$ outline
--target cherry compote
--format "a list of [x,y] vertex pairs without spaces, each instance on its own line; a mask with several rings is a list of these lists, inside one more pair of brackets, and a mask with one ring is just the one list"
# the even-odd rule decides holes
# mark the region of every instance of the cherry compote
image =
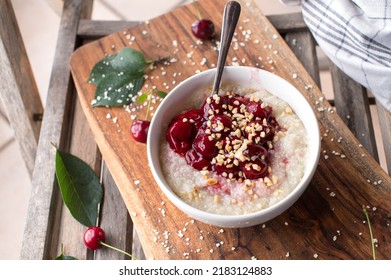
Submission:
[[255,97],[248,98],[235,94],[229,93],[223,96],[215,95],[207,98],[199,109],[192,109],[184,112],[173,118],[166,133],[166,139],[171,149],[176,153],[184,157],[188,165],[198,170],[208,170],[229,179],[243,180],[248,179],[252,180],[266,177],[269,173],[270,157],[274,150],[273,141],[275,135],[280,129],[279,125],[274,117],[272,108]]

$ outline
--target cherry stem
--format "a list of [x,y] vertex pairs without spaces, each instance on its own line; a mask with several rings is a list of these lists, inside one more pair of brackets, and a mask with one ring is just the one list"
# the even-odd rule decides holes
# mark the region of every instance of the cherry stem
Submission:
[[164,57],[159,57],[158,59],[154,60],[148,60],[147,59],[146,64],[151,65],[151,64],[154,65],[162,63],[169,61],[170,57],[168,56]]
[[375,249],[374,239],[373,236],[371,224],[368,213],[365,207],[363,205],[363,211],[366,217],[369,229],[370,236],[371,240],[372,250],[373,260],[376,260]]
[[124,251],[120,249],[110,245],[104,242],[100,241],[99,243],[104,246],[119,252],[124,254],[130,257],[130,258],[134,260],[138,260],[138,258],[134,257],[130,254],[125,251]]
[[148,100],[147,106],[145,119],[148,120],[149,110],[150,112],[151,100],[152,100],[151,95],[153,91],[154,90],[150,90],[148,94],[147,100]]
[[194,0],[193,3],[195,5],[198,15],[200,21],[202,18],[201,11],[200,13],[200,8],[199,4],[197,0]]

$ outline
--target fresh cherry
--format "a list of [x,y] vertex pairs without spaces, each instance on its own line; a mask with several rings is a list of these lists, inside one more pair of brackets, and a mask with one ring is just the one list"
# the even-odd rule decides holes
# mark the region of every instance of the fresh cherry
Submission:
[[193,3],[195,7],[198,14],[198,20],[197,20],[192,24],[191,29],[194,36],[202,40],[205,40],[210,39],[214,36],[215,30],[214,23],[210,20],[202,17],[199,4],[197,0],[193,0]]
[[137,120],[135,121],[134,121],[131,127],[131,133],[134,139],[139,142],[144,143],[148,142],[147,141],[147,137],[150,124],[150,121],[142,120]]
[[211,20],[207,19],[200,19],[193,22],[193,23],[191,27],[192,32],[194,35],[196,37],[202,40],[206,40],[210,39],[214,36],[215,32],[215,29],[214,24]]
[[85,231],[84,236],[84,243],[87,248],[93,250],[99,249],[102,245],[101,242],[105,242],[105,233],[102,228],[95,226],[91,226]]
[[100,248],[103,246],[114,250],[124,254],[128,256],[133,259],[137,259],[127,252],[115,247],[105,243],[105,233],[103,229],[97,226],[91,226],[85,231],[83,240],[86,247],[91,250],[95,250]]

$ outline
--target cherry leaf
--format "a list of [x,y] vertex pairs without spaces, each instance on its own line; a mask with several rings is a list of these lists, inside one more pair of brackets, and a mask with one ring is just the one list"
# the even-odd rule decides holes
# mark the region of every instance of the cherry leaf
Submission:
[[59,185],[62,197],[65,204],[74,218],[80,223],[87,227],[96,225],[98,214],[98,207],[102,200],[103,194],[103,189],[98,177],[90,167],[90,166],[77,157],[65,152],[56,149],[56,165],[55,167],[57,180]]
[[157,93],[158,96],[162,98],[165,98],[167,95],[167,93],[163,91],[158,90]]
[[76,260],[78,259],[72,256],[64,255],[62,252],[62,254],[56,257],[55,260]]
[[142,53],[138,51],[128,47],[124,47],[118,54],[115,58],[110,61],[110,63],[114,70],[118,72],[131,73],[133,74],[138,73],[144,73],[145,69],[148,64],[145,59],[143,54]]
[[144,82],[145,69],[153,62],[146,61],[144,55],[138,51],[125,46],[118,54],[114,54],[106,57],[94,65],[89,76],[88,82],[96,85],[96,89],[94,99],[91,104],[93,107],[102,106],[119,106],[131,104],[133,98],[140,90]]
[[100,81],[106,77],[106,74],[112,71],[112,65],[110,64],[113,59],[118,55],[114,54],[106,57],[94,65],[93,69],[92,69],[89,77],[88,82],[96,85],[100,83]]
[[120,106],[130,104],[132,101],[132,97],[136,95],[141,88],[144,82],[144,77],[143,73],[139,73],[134,75],[119,75],[116,73],[108,73],[99,83],[96,88],[95,97],[92,103],[92,107],[103,106]]

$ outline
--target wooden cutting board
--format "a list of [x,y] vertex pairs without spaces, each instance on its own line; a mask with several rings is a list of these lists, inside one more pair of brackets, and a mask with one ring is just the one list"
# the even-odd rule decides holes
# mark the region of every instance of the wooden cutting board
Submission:
[[[391,259],[391,179],[362,147],[335,113],[311,78],[272,25],[252,1],[241,1],[242,11],[227,62],[231,64],[259,67],[277,74],[295,85],[309,101],[317,115],[323,138],[321,159],[316,173],[308,189],[295,205],[278,217],[262,225],[239,229],[224,229],[207,225],[189,218],[169,202],[156,184],[148,167],[145,145],[135,142],[129,132],[133,117],[143,118],[145,110],[127,110],[121,107],[107,107],[91,108],[96,86],[86,83],[92,67],[106,55],[116,53],[126,46],[139,50],[149,59],[170,56],[172,62],[149,71],[142,91],[147,91],[152,87],[168,92],[178,83],[197,72],[215,67],[217,59],[216,41],[199,42],[190,32],[191,23],[197,18],[197,12],[193,5],[183,6],[152,20],[92,42],[76,50],[71,59],[71,70],[82,106],[97,143],[119,189],[138,232],[147,258],[152,259],[366,259],[372,258],[371,239],[362,206],[367,207],[377,243],[376,254],[379,259]],[[204,1],[200,0],[201,14],[215,22],[218,39],[225,1]]]

